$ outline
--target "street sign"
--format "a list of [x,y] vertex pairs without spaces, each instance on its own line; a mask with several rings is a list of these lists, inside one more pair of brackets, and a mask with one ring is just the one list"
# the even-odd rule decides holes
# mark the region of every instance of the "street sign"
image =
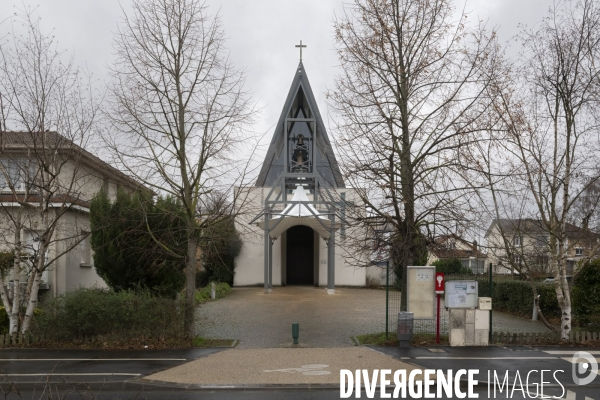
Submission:
[[435,293],[438,294],[443,294],[445,289],[445,280],[444,273],[440,272],[436,272],[435,281]]

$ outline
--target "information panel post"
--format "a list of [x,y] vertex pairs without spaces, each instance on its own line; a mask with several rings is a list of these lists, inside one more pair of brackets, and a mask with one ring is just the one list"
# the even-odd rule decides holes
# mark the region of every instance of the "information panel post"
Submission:
[[436,337],[436,343],[439,344],[440,342],[440,302],[441,296],[444,292],[445,286],[445,280],[444,273],[440,272],[436,272],[435,285],[435,292],[437,296],[437,302]]

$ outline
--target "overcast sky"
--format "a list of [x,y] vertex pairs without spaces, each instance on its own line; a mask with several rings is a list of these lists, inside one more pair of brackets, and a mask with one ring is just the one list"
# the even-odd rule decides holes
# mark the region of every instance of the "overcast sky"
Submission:
[[[334,50],[332,20],[343,13],[343,0],[207,0],[212,14],[218,12],[222,19],[234,65],[247,69],[247,87],[264,110],[256,128],[260,132],[269,131],[263,141],[270,142],[272,126],[276,123],[299,60],[299,51],[294,47],[301,40],[308,46],[303,52],[303,61],[322,114],[325,118],[328,114],[324,94],[327,88],[332,88],[337,68],[337,62]],[[38,6],[37,13],[42,19],[42,30],[47,33],[53,28],[60,48],[75,54],[77,64],[86,67],[101,81],[106,79],[105,66],[112,63],[112,35],[122,14],[121,6],[127,12],[131,0],[24,0],[25,5]],[[552,2],[548,0],[478,0],[467,2],[466,7],[473,22],[479,19],[499,28],[500,39],[504,42],[517,33],[519,23],[536,24],[547,11]],[[0,22],[13,13],[15,6],[22,7],[22,2],[13,0],[0,0]],[[5,33],[11,26],[5,22],[0,27]],[[465,3],[457,2],[457,6],[462,8]]]

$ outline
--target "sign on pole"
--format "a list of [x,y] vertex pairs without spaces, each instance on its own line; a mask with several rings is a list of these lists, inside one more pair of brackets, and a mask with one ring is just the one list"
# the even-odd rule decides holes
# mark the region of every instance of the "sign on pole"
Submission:
[[435,281],[435,293],[438,294],[443,294],[445,289],[445,278],[444,273],[440,272],[436,272]]

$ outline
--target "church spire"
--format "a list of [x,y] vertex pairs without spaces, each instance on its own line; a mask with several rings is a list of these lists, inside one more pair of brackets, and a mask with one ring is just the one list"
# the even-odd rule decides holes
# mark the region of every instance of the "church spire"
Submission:
[[[258,187],[271,187],[281,174],[308,174],[318,176],[329,186],[338,188],[345,187],[343,179],[308,79],[301,60],[300,61],[290,88],[279,120],[276,126],[274,134],[256,183]],[[302,43],[297,46],[301,49],[306,46]]]

